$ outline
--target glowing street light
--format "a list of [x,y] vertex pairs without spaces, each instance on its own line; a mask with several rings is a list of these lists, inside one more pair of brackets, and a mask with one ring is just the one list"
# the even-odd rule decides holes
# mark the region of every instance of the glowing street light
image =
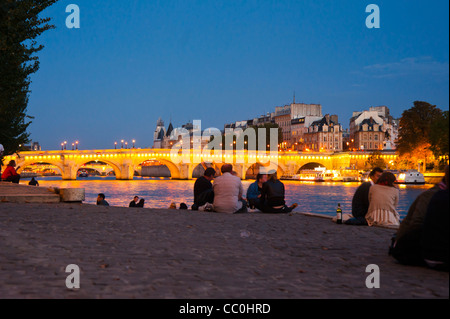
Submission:
[[133,139],[132,141],[133,145],[133,150],[135,147],[135,142],[137,142]]
[[77,141],[75,142],[76,148],[77,151],[78,149],[79,141]]
[[117,148],[117,142],[114,142],[115,148],[116,150]]
[[121,142],[121,146],[122,150],[124,145],[122,144],[124,144],[124,140],[122,138]]

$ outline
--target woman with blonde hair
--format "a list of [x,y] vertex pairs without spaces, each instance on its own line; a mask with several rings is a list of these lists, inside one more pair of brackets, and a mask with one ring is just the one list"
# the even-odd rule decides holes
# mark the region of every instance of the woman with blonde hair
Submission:
[[372,186],[369,191],[369,207],[366,219],[369,226],[380,225],[380,226],[395,225],[400,225],[399,219],[400,219],[397,209],[399,198],[399,191],[395,184],[396,178],[394,174],[390,172],[384,172],[380,177],[375,185]]

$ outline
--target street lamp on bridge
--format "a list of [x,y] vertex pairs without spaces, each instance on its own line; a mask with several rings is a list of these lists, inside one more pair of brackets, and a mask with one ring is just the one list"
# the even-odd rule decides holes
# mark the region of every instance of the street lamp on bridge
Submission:
[[121,143],[121,148],[123,149],[124,144],[124,140],[122,138]]
[[137,142],[133,139],[132,141],[133,145],[133,150],[135,147],[135,142]]
[[114,142],[115,148],[116,150],[117,148],[117,142]]

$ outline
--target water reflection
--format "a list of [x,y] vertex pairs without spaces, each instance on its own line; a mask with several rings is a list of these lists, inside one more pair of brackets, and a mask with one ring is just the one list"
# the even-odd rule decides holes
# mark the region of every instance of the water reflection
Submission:
[[[183,181],[160,178],[135,177],[133,181],[118,181],[113,177],[91,177],[74,181],[64,181],[56,177],[39,178],[40,187],[85,188],[86,192],[86,203],[95,204],[98,193],[104,193],[108,202],[113,206],[128,207],[129,203],[136,195],[146,200],[145,207],[160,208],[168,208],[173,201],[178,205],[183,202],[190,206],[193,202],[193,191],[194,181]],[[340,203],[344,213],[351,213],[351,203],[354,192],[359,185],[358,183],[347,183],[325,182],[320,183],[292,181],[284,181],[286,188],[286,200],[288,205],[296,202],[300,205],[296,210],[304,212],[330,215],[334,216],[338,202]],[[420,193],[432,186],[426,185],[424,186],[400,186],[400,197],[398,210],[401,217],[406,216],[409,206]],[[245,192],[252,181],[243,181]]]

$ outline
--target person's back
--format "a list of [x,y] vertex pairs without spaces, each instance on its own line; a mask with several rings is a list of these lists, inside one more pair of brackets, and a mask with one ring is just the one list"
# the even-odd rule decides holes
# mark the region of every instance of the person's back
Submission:
[[421,240],[422,252],[422,256],[429,266],[437,269],[449,271],[448,262],[449,264],[449,208],[449,189],[438,191],[431,199],[428,207],[423,229],[422,242]]
[[145,199],[140,199],[139,203],[136,204],[136,207],[143,208],[145,204]]
[[423,265],[424,261],[422,257],[420,245],[422,234],[423,226],[426,215],[428,205],[431,199],[440,189],[439,185],[437,184],[418,196],[409,208],[407,216],[403,220],[395,236],[394,244],[390,250],[390,254],[399,262],[406,265]]
[[364,182],[356,190],[352,200],[352,215],[355,217],[365,217],[368,211],[369,207],[369,191],[372,184],[371,182]]
[[205,191],[212,190],[213,187],[211,181],[206,178],[205,176],[201,176],[195,181],[194,186],[194,203],[195,203],[199,206],[205,204],[201,202],[201,198],[200,197]]
[[39,186],[39,184],[35,178],[33,177],[31,181],[29,183],[30,186]]
[[369,209],[366,216],[366,220],[369,226],[378,225],[399,225],[399,215],[397,211],[397,208],[399,200],[399,191],[395,184],[396,179],[395,175],[390,172],[384,172],[380,177],[375,185],[371,186],[369,192]]
[[266,183],[263,184],[262,192],[263,196],[263,200],[265,201],[267,205],[271,207],[275,207],[284,206],[285,204],[285,187],[283,183],[279,180],[278,179],[274,180],[273,179],[269,179]]
[[239,177],[231,175],[231,172],[224,172],[223,175],[216,178],[213,185],[214,196],[214,200],[213,205],[216,212],[230,213],[234,213],[238,211],[243,208],[243,203],[239,200],[242,198],[243,190],[243,186],[241,181]]

